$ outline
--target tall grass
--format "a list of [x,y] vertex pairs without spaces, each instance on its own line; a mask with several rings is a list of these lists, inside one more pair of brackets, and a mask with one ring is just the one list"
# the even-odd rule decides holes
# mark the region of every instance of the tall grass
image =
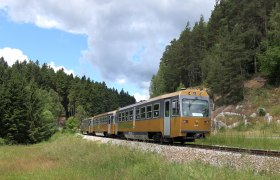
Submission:
[[262,87],[264,88],[246,90],[245,93],[248,100],[248,102],[251,106],[251,108],[257,108],[262,107],[266,109],[266,112],[270,113],[273,117],[277,117],[280,118],[280,108],[279,101],[280,91],[272,87]]
[[[280,124],[275,122],[275,120],[280,119],[279,91],[272,87],[262,87],[264,88],[252,89],[246,89],[245,95],[247,99],[243,102],[245,105],[245,107],[249,107],[249,111],[252,110],[256,110],[256,112],[258,108],[265,108],[264,116],[266,112],[273,116],[274,121],[272,123],[268,123],[264,121],[264,117],[260,117],[258,116],[254,118],[248,117],[249,124],[245,125],[244,123],[240,123],[236,128],[230,129],[223,128],[217,133],[212,135],[206,139],[198,140],[197,143],[216,145],[220,145],[240,147],[247,148],[266,149],[273,150],[280,150]],[[233,119],[229,119],[233,117],[231,117],[224,116],[225,119],[221,119],[224,123],[232,124],[235,122],[241,122],[244,120]],[[246,112],[246,108],[245,111],[242,113]]]
[[279,118],[280,114],[280,105],[278,104],[271,106],[269,110],[271,111],[269,111],[272,116],[278,116]]
[[274,174],[257,174],[250,169],[239,171],[233,169],[229,167],[222,167],[220,168],[198,162],[193,162],[186,164],[170,163],[157,154],[143,152],[136,150],[132,150],[121,146],[109,145],[105,145],[86,141],[71,135],[56,135],[51,141],[35,145],[25,146],[0,146],[0,179],[262,179],[267,177],[276,179],[280,175]]
[[263,149],[272,150],[280,150],[280,124],[274,122],[270,123],[262,122],[254,122],[256,123],[251,123],[247,125],[241,123],[236,127],[232,129],[224,129],[216,134],[213,134],[205,139],[197,140],[197,143],[215,145],[221,145],[238,147],[247,148]]

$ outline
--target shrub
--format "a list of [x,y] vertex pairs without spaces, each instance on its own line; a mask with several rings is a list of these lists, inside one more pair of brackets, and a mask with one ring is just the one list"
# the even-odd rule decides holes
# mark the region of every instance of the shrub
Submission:
[[265,116],[266,115],[266,111],[265,108],[258,108],[257,112],[258,116]]
[[2,138],[0,138],[0,146],[3,145],[5,145],[6,144],[4,139]]
[[75,132],[77,132],[78,122],[74,117],[70,117],[66,122],[66,129],[69,130],[74,133]]

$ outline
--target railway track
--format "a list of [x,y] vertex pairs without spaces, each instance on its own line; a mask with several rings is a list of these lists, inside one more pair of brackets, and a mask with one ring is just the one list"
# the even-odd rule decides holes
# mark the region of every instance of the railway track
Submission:
[[203,145],[190,143],[186,143],[182,146],[181,143],[176,143],[172,144],[166,143],[161,144],[150,141],[143,141],[129,140],[117,138],[106,138],[98,136],[92,136],[86,135],[82,138],[89,141],[93,141],[99,144],[108,144],[116,146],[123,146],[127,147],[132,150],[135,150],[156,153],[171,162],[180,163],[187,163],[200,161],[215,166],[219,167],[223,166],[227,167],[229,166],[238,169],[250,169],[256,172],[271,172],[280,173],[280,151],[256,150],[225,147]]
[[253,149],[245,148],[230,147],[224,146],[210,145],[192,144],[185,144],[184,146],[195,148],[203,149],[216,150],[229,152],[244,153],[254,155],[266,156],[275,157],[279,157],[280,159],[280,151],[270,150]]
[[[270,150],[253,149],[245,148],[231,147],[225,146],[211,145],[193,144],[188,143],[184,144],[175,144],[177,143],[172,144],[166,143],[164,143],[160,145],[167,146],[174,146],[187,147],[210,150],[214,150],[228,152],[242,153],[247,154],[263,156],[272,157],[276,157],[280,158],[280,151]],[[118,140],[131,141],[136,141],[134,140],[117,138]],[[149,143],[156,143],[153,141],[145,141],[143,142]],[[114,139],[116,139],[115,138],[111,138]],[[141,140],[136,140],[138,141],[139,141]],[[101,137],[103,136],[98,136]],[[88,136],[87,134],[86,136]],[[105,138],[104,136],[103,138]],[[141,141],[142,142],[144,141]]]

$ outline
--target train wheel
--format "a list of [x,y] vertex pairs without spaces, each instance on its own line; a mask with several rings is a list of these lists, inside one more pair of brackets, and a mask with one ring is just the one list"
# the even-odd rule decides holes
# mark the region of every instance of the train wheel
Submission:
[[170,145],[173,145],[174,143],[174,139],[172,138],[170,138],[168,142],[169,142]]
[[158,133],[159,134],[155,134],[153,137],[153,138],[156,143],[163,144],[164,140],[163,142],[163,138],[162,135]]
[[194,142],[195,141],[194,137],[193,139],[187,139],[186,142]]
[[104,132],[104,137],[108,137],[108,133],[106,132]]

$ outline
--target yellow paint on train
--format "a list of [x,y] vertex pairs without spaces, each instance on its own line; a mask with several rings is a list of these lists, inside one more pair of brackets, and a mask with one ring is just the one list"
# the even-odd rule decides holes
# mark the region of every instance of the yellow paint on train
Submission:
[[132,132],[147,132],[151,131],[156,132],[162,132],[163,128],[163,123],[162,118],[160,119],[149,119],[137,121],[135,121],[135,125],[133,128],[133,123],[132,121],[128,122],[122,122],[118,124],[119,128],[118,131],[123,132],[127,132],[125,131]]

